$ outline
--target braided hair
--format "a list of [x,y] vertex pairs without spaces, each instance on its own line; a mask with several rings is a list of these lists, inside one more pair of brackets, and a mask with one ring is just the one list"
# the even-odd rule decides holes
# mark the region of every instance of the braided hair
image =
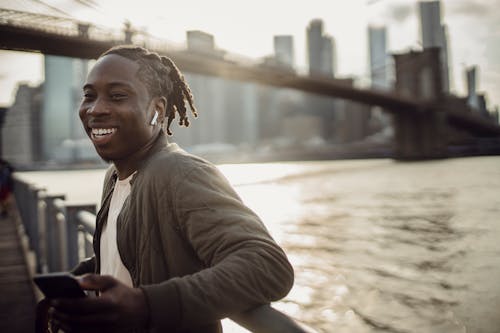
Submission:
[[156,97],[165,97],[167,101],[166,110],[167,123],[166,130],[168,135],[172,135],[170,128],[171,123],[175,119],[176,113],[179,115],[179,125],[188,127],[190,123],[187,114],[186,102],[188,103],[194,117],[198,116],[197,111],[194,105],[194,98],[191,91],[182,74],[170,58],[158,54],[150,51],[142,47],[132,46],[115,46],[102,54],[100,57],[107,55],[114,54],[121,56],[138,63],[140,67],[137,74],[139,78],[148,88],[151,98]]

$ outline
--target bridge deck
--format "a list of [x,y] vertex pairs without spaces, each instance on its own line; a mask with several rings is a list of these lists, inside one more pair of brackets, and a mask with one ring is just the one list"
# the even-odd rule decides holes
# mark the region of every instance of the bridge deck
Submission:
[[34,332],[35,302],[35,297],[34,292],[19,236],[15,217],[17,212],[13,208],[8,217],[0,217],[0,332],[10,332],[14,333],[29,332]]

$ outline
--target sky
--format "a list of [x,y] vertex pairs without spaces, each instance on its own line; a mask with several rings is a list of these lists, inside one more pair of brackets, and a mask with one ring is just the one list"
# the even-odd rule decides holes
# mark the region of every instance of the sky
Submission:
[[[214,34],[216,47],[247,57],[258,58],[273,54],[273,35],[292,35],[294,39],[296,66],[302,71],[307,70],[306,55],[306,28],[310,21],[318,18],[323,20],[325,32],[335,38],[336,50],[337,77],[356,77],[361,84],[367,84],[369,79],[367,27],[371,25],[387,27],[389,52],[398,53],[420,48],[420,27],[417,2],[413,0],[256,0],[249,1],[221,0],[147,0],[135,1],[113,0],[39,0],[34,2],[48,4],[63,11],[76,18],[118,28],[128,19],[134,26],[147,31],[151,34],[178,43],[185,43],[186,30],[200,30]],[[442,20],[448,27],[451,83],[452,91],[460,95],[465,95],[464,68],[474,65],[479,66],[478,90],[486,92],[489,106],[500,105],[500,51],[500,0],[441,0]],[[42,57],[34,54],[0,51],[0,105],[7,105],[12,102],[17,82],[22,81],[36,84],[43,80]],[[2,3],[11,0],[0,0],[0,8]]]

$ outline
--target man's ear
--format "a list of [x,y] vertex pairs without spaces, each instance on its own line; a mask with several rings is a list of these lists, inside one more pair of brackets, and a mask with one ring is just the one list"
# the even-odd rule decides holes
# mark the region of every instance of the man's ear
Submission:
[[155,97],[154,102],[154,111],[157,111],[159,114],[158,118],[158,122],[161,123],[163,122],[166,116],[167,99],[165,97],[161,96],[162,97]]

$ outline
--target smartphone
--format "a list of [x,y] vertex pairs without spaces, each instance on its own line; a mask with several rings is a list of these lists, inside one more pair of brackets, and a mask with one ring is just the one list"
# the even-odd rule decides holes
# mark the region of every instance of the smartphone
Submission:
[[33,279],[37,286],[44,294],[48,298],[74,298],[85,297],[86,295],[85,291],[81,288],[78,282],[72,274],[65,272],[60,273],[55,273],[39,274],[35,275]]

